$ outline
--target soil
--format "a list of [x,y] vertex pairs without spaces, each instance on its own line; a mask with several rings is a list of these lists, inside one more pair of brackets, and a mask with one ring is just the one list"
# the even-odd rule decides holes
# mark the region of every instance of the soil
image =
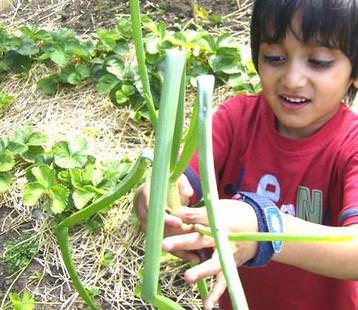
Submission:
[[[128,14],[128,10],[127,1],[113,0],[94,0],[86,1],[75,1],[67,5],[61,17],[62,24],[80,31],[85,31],[101,26],[114,26],[117,16],[124,14]],[[179,1],[155,0],[150,1],[141,1],[141,11],[147,13],[151,18],[158,19],[164,19],[173,23],[178,22],[182,22],[193,17],[191,0]],[[238,5],[233,1],[226,0],[222,1],[206,1],[199,1],[199,5],[204,7],[213,14],[224,16],[236,10]]]

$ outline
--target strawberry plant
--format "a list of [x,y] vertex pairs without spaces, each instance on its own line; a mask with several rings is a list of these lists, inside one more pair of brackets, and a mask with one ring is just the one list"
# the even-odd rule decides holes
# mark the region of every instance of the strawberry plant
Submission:
[[13,292],[9,294],[10,299],[14,310],[31,310],[35,309],[35,301],[34,299],[30,293],[26,291],[21,298],[17,293],[13,293]]
[[[139,29],[133,25],[139,21],[123,19],[112,29],[99,28],[88,40],[80,40],[72,30],[64,28],[52,32],[48,32],[36,27],[20,27],[20,35],[14,35],[7,32],[4,28],[0,28],[0,71],[10,72],[27,76],[32,68],[32,64],[40,62],[51,68],[52,73],[37,81],[38,88],[48,95],[52,95],[63,86],[73,87],[85,81],[92,81],[99,93],[107,95],[116,106],[130,105],[139,111],[136,118],[148,118],[154,124],[154,112],[158,109],[159,95],[163,84],[161,70],[162,63],[166,48],[179,48],[186,52],[186,67],[187,79],[191,81],[191,85],[195,87],[195,78],[201,74],[214,74],[217,80],[216,87],[226,83],[235,91],[245,91],[250,92],[257,91],[260,87],[253,65],[242,57],[243,51],[239,43],[228,34],[213,35],[199,28],[172,30],[162,22],[155,22],[144,15],[142,23],[143,27],[143,47],[139,50],[133,29]],[[136,46],[136,50],[145,57],[138,57],[138,67],[131,59],[131,48],[133,39]],[[144,66],[147,73],[147,79],[139,78]],[[149,91],[148,82],[151,86],[150,93],[148,98]],[[148,104],[149,97],[154,101]],[[139,59],[144,59],[144,64]]]

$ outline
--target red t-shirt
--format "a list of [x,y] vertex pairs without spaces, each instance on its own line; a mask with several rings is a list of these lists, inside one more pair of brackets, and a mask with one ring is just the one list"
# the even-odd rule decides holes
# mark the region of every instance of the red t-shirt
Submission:
[[[358,223],[358,117],[342,104],[339,110],[320,130],[310,137],[302,139],[290,139],[280,135],[275,128],[275,117],[262,94],[257,95],[239,95],[229,100],[219,107],[213,118],[213,142],[215,166],[219,194],[220,198],[230,198],[238,191],[256,192],[273,200],[282,211],[309,221],[331,226],[342,226]],[[266,266],[257,268],[240,267],[239,272],[251,310],[278,310],[282,309],[301,310],[333,309],[337,310],[358,309],[358,282],[339,280],[318,275],[288,265],[272,262]],[[201,196],[197,158],[195,154],[186,173],[195,190],[196,196]],[[225,294],[221,301],[221,308],[225,310],[231,309],[229,296]]]

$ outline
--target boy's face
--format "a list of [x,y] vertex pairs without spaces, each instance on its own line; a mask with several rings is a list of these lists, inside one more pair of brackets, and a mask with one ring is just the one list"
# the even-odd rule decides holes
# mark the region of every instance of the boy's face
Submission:
[[[340,51],[316,45],[306,45],[296,37],[294,33],[289,30],[283,42],[275,44],[261,43],[259,51],[258,68],[265,96],[277,119],[277,130],[286,137],[299,138],[310,136],[325,124],[338,110],[342,99],[353,82],[357,86],[358,82],[351,79],[352,66],[348,58]],[[293,23],[293,30],[297,24]]]

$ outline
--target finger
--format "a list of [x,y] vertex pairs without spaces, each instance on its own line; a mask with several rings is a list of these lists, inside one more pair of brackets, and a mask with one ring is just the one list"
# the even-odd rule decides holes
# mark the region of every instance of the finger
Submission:
[[210,292],[207,298],[204,302],[204,308],[205,310],[209,310],[213,309],[218,302],[220,298],[223,294],[225,291],[227,286],[226,281],[222,272],[221,271],[217,274],[215,283],[214,283]]
[[176,252],[171,252],[171,254],[178,257],[187,262],[191,262],[195,264],[199,264],[200,263],[200,259],[197,254],[193,251],[174,251]]
[[165,223],[165,236],[177,235],[189,233],[194,232],[195,230],[194,226],[190,224],[185,224],[179,217],[168,214],[166,214],[164,219]]
[[193,267],[187,270],[184,274],[184,278],[186,282],[192,283],[197,281],[217,274],[221,269],[221,267],[218,258],[214,256],[208,260],[205,261],[200,264]]
[[163,239],[162,247],[165,251],[170,252],[184,250],[196,250],[213,246],[214,242],[212,238],[204,236],[196,232],[180,235],[170,236]]
[[184,196],[182,197],[190,198],[194,193],[194,191],[188,179],[185,175],[181,175],[178,182],[178,187],[180,195]]
[[206,209],[205,207],[199,208],[182,207],[174,213],[172,214],[182,219],[182,221],[188,224],[199,224],[208,225],[208,221]]

